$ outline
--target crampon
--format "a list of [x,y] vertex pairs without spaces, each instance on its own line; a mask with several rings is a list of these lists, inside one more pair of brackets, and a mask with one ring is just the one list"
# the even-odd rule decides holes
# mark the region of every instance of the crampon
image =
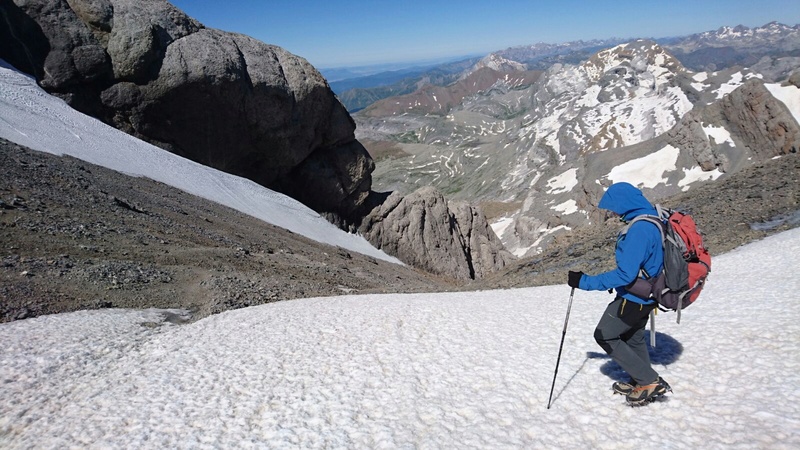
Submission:
[[660,377],[657,380],[650,384],[633,388],[631,392],[626,395],[626,401],[631,406],[643,406],[650,403],[664,399],[667,392],[672,392],[670,385]]

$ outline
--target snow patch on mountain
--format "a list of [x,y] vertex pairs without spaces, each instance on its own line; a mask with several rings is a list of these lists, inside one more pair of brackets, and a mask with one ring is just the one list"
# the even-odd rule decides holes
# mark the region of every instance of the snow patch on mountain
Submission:
[[516,247],[512,253],[516,256],[521,258],[530,253],[540,253],[542,245],[546,239],[555,234],[562,231],[570,231],[572,228],[566,225],[559,225],[554,227],[550,227],[544,224],[537,229],[535,234],[539,237],[528,246],[522,246]]
[[800,123],[800,88],[792,85],[783,86],[779,84],[767,83],[765,86],[775,98],[784,103],[790,111],[797,122]]
[[576,200],[571,199],[552,207],[551,209],[566,215],[572,214],[579,211],[578,206]]
[[680,118],[694,106],[679,87],[669,87],[660,92],[656,91],[654,87],[639,87],[620,92],[618,98],[599,104],[596,108],[583,112],[580,118],[585,128],[579,143],[583,145],[585,151],[601,151],[635,144],[664,133],[674,126]]
[[735,144],[731,137],[730,132],[723,127],[719,126],[707,125],[702,128],[708,138],[713,138],[716,144],[721,144],[726,143],[731,146],[735,146]]
[[717,100],[721,99],[728,94],[743,84],[744,78],[742,72],[735,72],[729,81],[723,84],[715,91]]
[[654,188],[659,184],[668,182],[665,176],[667,172],[676,170],[677,160],[680,154],[680,150],[670,145],[668,145],[663,148],[653,153],[643,157],[631,160],[616,167],[608,173],[607,179],[615,183],[620,182],[627,182],[635,186],[642,188]]
[[683,169],[684,176],[678,183],[678,185],[684,192],[689,190],[691,184],[696,182],[703,181],[715,180],[724,174],[717,168],[711,171],[704,171],[701,167],[697,166],[689,169]]
[[695,82],[690,84],[694,89],[701,92],[705,90],[709,85],[704,83],[708,78],[708,74],[705,72],[700,72],[695,74],[692,78]]
[[574,187],[578,185],[577,168],[573,168],[568,170],[561,174],[548,180],[547,185],[549,189],[547,194],[557,194],[571,191]]
[[493,230],[497,236],[503,235],[508,227],[514,223],[513,217],[504,217],[497,220],[493,221],[490,225]]

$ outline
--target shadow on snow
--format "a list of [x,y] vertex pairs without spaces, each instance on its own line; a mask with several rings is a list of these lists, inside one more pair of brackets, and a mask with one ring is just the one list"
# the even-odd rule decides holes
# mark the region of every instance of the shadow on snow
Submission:
[[[649,336],[646,340],[652,366],[666,366],[673,363],[678,360],[683,351],[683,345],[672,337],[664,333],[656,332],[656,347],[651,347]],[[609,360],[600,369],[601,373],[616,381],[628,381],[630,378],[622,368],[606,354],[602,352],[587,352],[587,359],[594,359],[603,358]]]
[[[656,347],[651,347],[649,336],[646,338],[648,350],[652,365],[657,366],[665,366],[673,363],[678,360],[683,351],[683,347],[681,343],[672,337],[664,333],[656,332]],[[630,378],[624,370],[604,352],[596,352],[590,351],[586,353],[586,357],[582,363],[555,396],[552,402],[554,403],[569,386],[577,374],[581,372],[588,361],[592,359],[609,359],[600,369],[600,372],[615,381],[628,381]]]

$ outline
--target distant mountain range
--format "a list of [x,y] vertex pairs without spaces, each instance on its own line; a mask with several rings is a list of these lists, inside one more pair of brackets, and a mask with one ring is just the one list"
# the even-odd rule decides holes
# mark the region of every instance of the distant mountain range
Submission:
[[480,54],[471,54],[465,55],[412,61],[408,62],[401,62],[383,63],[355,66],[329,67],[331,68],[317,67],[320,72],[331,83],[343,80],[368,77],[378,74],[397,72],[408,73],[420,73],[432,68],[450,63],[472,59],[478,59],[486,55]]
[[[350,112],[355,112],[381,99],[393,96],[408,94],[425,85],[446,86],[462,77],[462,72],[474,66],[483,57],[473,57],[440,64],[406,67],[363,74],[368,68],[338,69],[321,70],[329,81],[330,86]],[[529,69],[545,69],[556,63],[577,63],[598,50],[623,42],[622,39],[613,38],[605,40],[578,41],[561,44],[551,44],[541,43],[528,46],[515,47],[492,53],[506,60],[519,62]]]
[[[790,27],[774,21],[761,27],[749,28],[744,26],[722,27],[717,30],[677,37],[654,40],[671,52],[686,68],[697,71],[726,69],[738,65],[746,66],[756,64],[761,57],[800,56],[797,46],[800,25]],[[388,97],[407,94],[426,84],[445,86],[453,82],[453,71],[464,65],[471,65],[482,58],[467,58],[461,61],[437,65],[398,68],[361,75],[358,68],[321,71],[329,80],[332,89],[350,112],[356,112],[377,101]],[[576,41],[558,44],[542,43],[505,49],[492,53],[507,60],[524,64],[527,70],[546,70],[554,64],[579,64],[596,52],[634,39],[611,38],[602,40]]]
[[330,82],[331,89],[337,94],[340,100],[347,108],[349,112],[355,112],[381,99],[411,93],[423,86],[427,85],[446,86],[456,81],[463,72],[473,66],[480,58],[471,58],[464,60],[442,64],[431,67],[414,67],[393,71],[383,72],[367,76]]
[[[376,160],[372,189],[408,192],[432,184],[450,198],[480,202],[507,249],[522,257],[536,254],[559,234],[602,219],[594,205],[606,184],[624,179],[639,184],[655,199],[690,189],[698,183],[719,178],[760,160],[800,149],[800,126],[787,105],[793,105],[800,85],[800,28],[772,23],[756,29],[728,28],[671,40],[668,46],[645,40],[631,41],[595,52],[578,64],[555,63],[545,70],[531,70],[529,64],[586,51],[593,45],[555,55],[555,50],[534,46],[492,53],[462,73],[458,80],[446,86],[425,85],[412,93],[383,99],[354,114],[356,135]],[[733,54],[756,62],[748,67],[723,67],[722,61]],[[681,62],[679,54],[711,70],[692,70]]]
[[697,71],[709,71],[720,70],[738,65],[747,66],[757,64],[764,56],[771,57],[800,56],[798,45],[800,41],[800,24],[792,27],[775,22],[772,22],[761,27],[749,28],[741,25],[734,27],[722,27],[717,30],[700,33],[680,38],[666,39],[659,42],[680,60],[686,68]]

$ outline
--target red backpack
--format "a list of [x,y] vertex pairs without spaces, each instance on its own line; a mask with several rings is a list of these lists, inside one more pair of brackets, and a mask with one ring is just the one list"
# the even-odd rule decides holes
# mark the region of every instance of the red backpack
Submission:
[[639,278],[628,287],[628,291],[640,297],[653,298],[664,308],[678,312],[677,322],[680,323],[681,310],[689,306],[695,302],[704,286],[711,268],[711,256],[703,244],[703,239],[692,216],[683,212],[662,208],[656,205],[659,216],[644,215],[634,218],[627,227],[639,220],[645,220],[658,226],[661,232],[664,252],[664,269],[655,277],[650,277],[645,274],[645,279]]

